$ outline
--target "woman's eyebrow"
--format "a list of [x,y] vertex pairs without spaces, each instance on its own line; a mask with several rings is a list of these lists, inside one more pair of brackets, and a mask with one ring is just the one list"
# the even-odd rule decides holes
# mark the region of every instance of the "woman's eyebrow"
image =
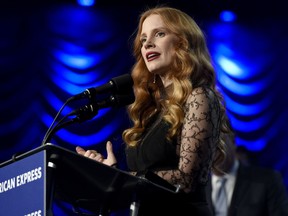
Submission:
[[[168,31],[168,29],[164,27],[159,27],[152,29],[151,33],[152,31],[152,34],[158,31]],[[145,33],[143,33],[139,36],[142,37],[147,36],[147,34]]]

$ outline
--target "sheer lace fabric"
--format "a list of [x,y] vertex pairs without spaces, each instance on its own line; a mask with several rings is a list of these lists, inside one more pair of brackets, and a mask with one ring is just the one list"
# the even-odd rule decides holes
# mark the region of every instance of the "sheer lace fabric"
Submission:
[[213,91],[208,88],[200,87],[193,90],[186,103],[184,108],[185,112],[185,117],[180,137],[170,142],[164,137],[169,127],[165,122],[159,121],[152,125],[149,132],[144,136],[143,141],[140,145],[135,148],[128,148],[126,149],[128,167],[133,171],[143,171],[148,169],[153,171],[171,184],[180,186],[180,188],[186,192],[193,191],[198,184],[205,185],[207,182],[215,151],[219,136],[219,103]]

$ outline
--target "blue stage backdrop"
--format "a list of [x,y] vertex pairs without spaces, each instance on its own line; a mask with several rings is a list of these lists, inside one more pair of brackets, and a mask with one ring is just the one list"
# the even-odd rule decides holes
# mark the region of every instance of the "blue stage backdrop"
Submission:
[[[60,4],[32,7],[18,7],[1,8],[0,37],[0,63],[1,75],[0,96],[1,100],[0,139],[0,162],[7,160],[14,154],[30,150],[40,145],[48,128],[56,115],[67,99],[74,95],[82,92],[87,88],[96,87],[108,82],[111,78],[130,72],[133,62],[131,45],[133,40],[133,33],[137,25],[138,7],[106,8],[88,7],[67,3]],[[288,187],[288,161],[287,157],[288,129],[286,125],[288,121],[288,97],[286,90],[288,85],[287,50],[288,46],[287,23],[281,19],[270,17],[266,19],[240,20],[240,18],[234,22],[224,22],[217,18],[195,17],[205,33],[217,73],[217,84],[225,98],[228,114],[235,129],[238,145],[246,148],[251,152],[253,163],[279,170],[283,175],[286,184]],[[111,108],[101,109],[93,119],[66,127],[56,132],[51,142],[66,148],[74,150],[77,145],[87,148],[93,148],[100,151],[104,150],[106,141],[111,140],[117,155],[125,169],[121,132],[130,125],[125,107],[117,109]],[[83,100],[69,104],[63,111],[60,118],[87,102]],[[55,207],[63,215],[68,214],[70,208],[61,203]],[[189,8],[181,8],[190,14]]]

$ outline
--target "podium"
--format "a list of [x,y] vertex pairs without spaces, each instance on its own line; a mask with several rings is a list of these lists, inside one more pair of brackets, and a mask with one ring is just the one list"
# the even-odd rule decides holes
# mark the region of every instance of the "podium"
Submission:
[[0,164],[0,215],[19,216],[19,215],[32,216],[53,216],[53,210],[52,204],[57,199],[69,203],[76,209],[81,209],[89,211],[99,215],[109,215],[111,212],[130,208],[130,215],[137,216],[139,203],[150,196],[156,197],[166,195],[172,195],[177,193],[177,188],[173,186],[156,175],[152,173],[148,173],[142,176],[134,176],[124,171],[106,165],[85,157],[67,149],[51,144],[47,144],[20,155]]

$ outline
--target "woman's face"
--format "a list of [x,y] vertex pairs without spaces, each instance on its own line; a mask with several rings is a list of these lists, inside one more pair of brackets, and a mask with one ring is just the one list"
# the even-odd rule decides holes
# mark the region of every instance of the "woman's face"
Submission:
[[165,26],[160,16],[154,14],[147,17],[144,21],[142,25],[142,30],[140,38],[142,44],[141,53],[147,67],[150,72],[158,75],[163,76],[168,72],[175,56],[175,45],[178,40],[176,36],[169,31]]

